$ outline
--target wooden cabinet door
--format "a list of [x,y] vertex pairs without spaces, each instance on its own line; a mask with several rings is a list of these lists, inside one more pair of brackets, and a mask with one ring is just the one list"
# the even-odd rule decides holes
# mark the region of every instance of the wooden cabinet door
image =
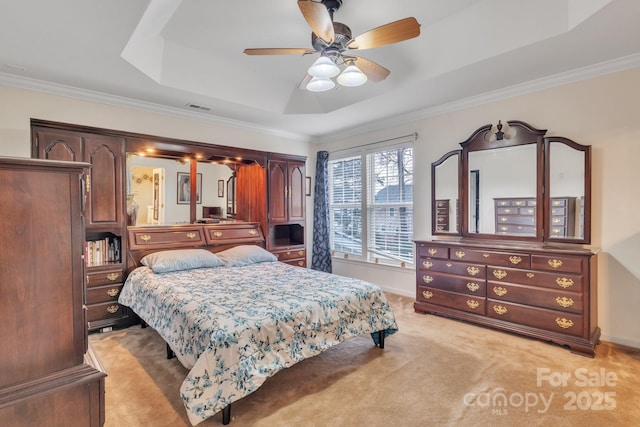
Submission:
[[288,221],[303,221],[305,218],[305,203],[306,191],[305,162],[288,162]]
[[266,176],[265,169],[258,164],[241,166],[237,170],[237,188],[236,193],[237,199],[236,218],[243,221],[252,222],[259,222],[264,226],[265,222],[266,200]]
[[83,173],[80,165],[76,168],[41,161],[0,159],[0,216],[3,222],[2,237],[0,241],[0,321],[3,350],[0,380],[0,396],[6,387],[43,377],[49,373],[64,370],[83,363],[86,332],[83,307],[83,233],[80,179]]
[[287,161],[280,161],[270,160],[268,163],[269,173],[268,181],[269,215],[269,221],[273,223],[284,222],[288,221],[287,210],[288,207],[287,196],[288,191],[287,186]]
[[89,201],[86,214],[87,218],[87,227],[104,226],[123,226],[123,220],[122,167],[122,157],[123,141],[119,138],[96,135],[85,135],[84,139],[85,161],[92,165],[88,187]]
[[70,161],[83,161],[82,144],[82,137],[77,133],[61,131],[56,131],[51,129],[37,128],[34,131],[38,149],[37,157],[42,159]]

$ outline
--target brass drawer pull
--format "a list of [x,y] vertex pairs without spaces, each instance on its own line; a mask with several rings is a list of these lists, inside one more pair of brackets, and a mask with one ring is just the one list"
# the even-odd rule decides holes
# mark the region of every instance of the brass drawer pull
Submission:
[[471,292],[473,292],[477,291],[480,287],[477,283],[472,282],[468,282],[466,286]]
[[219,231],[217,231],[213,233],[215,237],[222,237],[223,233]]
[[304,254],[304,251],[300,250],[299,252],[298,250],[298,255],[301,256],[305,255]]
[[257,235],[258,233],[255,229],[251,229],[250,231],[249,229],[249,234],[253,236]]
[[556,282],[560,287],[565,288],[571,287],[574,283],[574,281],[565,277],[561,278],[557,278],[556,281]]
[[151,235],[145,234],[139,236],[142,241],[147,242],[150,240],[151,240]]
[[573,305],[574,303],[573,299],[565,297],[557,297],[555,300],[558,304],[559,305],[565,308],[567,308]]
[[107,291],[108,296],[113,297],[117,296],[119,293],[119,289],[117,288],[113,288],[108,290]]
[[467,271],[471,276],[474,276],[478,274],[480,270],[476,267],[469,267],[468,266]]
[[508,275],[506,271],[502,270],[494,270],[493,273],[494,277],[495,277],[500,280],[504,279]]
[[433,293],[429,291],[423,291],[422,294],[425,299],[429,299],[433,297]]
[[531,279],[535,277],[535,274],[530,272],[526,274],[527,278]]
[[499,305],[494,305],[493,308],[494,312],[498,314],[499,315],[503,315],[507,313],[508,311],[506,307]]
[[557,325],[564,329],[567,329],[573,326],[574,324],[570,319],[562,318],[556,318],[555,322],[556,320]]
[[428,251],[430,255],[431,253],[432,257],[434,255],[438,252],[438,250],[433,248],[430,248]]
[[190,232],[186,234],[186,237],[190,239],[192,239],[196,238],[197,234],[194,232]]
[[503,296],[507,294],[508,292],[508,290],[502,287],[494,287],[493,289],[494,293],[498,296]]
[[553,268],[558,268],[562,266],[563,264],[564,263],[560,260],[554,259],[550,260],[548,260],[548,265],[552,267]]
[[422,264],[424,268],[430,269],[433,265],[433,263],[428,261],[423,261]]
[[522,262],[522,258],[518,256],[511,256],[510,258],[509,256],[509,260],[512,264],[516,265]]
[[112,305],[106,308],[107,312],[110,312],[108,313],[112,314],[116,313],[119,309],[120,306],[118,305]]
[[462,258],[466,255],[465,252],[461,251],[456,251],[455,254],[458,258]]
[[470,309],[475,309],[480,305],[477,301],[473,300],[467,300],[466,303]]
[[429,284],[434,281],[433,277],[426,275],[423,276],[423,281],[428,284]]
[[297,264],[300,266],[304,266],[304,264],[305,262],[301,260],[302,261],[298,261]]
[[120,276],[119,273],[111,273],[106,276],[108,280],[112,281],[116,281],[119,277]]

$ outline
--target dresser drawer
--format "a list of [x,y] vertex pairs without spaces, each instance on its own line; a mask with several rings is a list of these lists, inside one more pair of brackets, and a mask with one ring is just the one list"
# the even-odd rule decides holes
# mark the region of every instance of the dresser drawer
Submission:
[[205,237],[207,244],[223,244],[227,241],[232,240],[236,243],[238,242],[253,243],[261,243],[264,239],[258,223],[239,224],[235,223],[233,227],[221,225],[208,226],[204,227]]
[[456,309],[481,315],[485,315],[485,298],[451,292],[446,291],[429,287],[418,286],[417,291],[417,297],[418,301]]
[[535,216],[531,215],[532,216],[511,216],[499,215],[496,221],[500,224],[509,224],[529,226],[535,226]]
[[536,230],[535,226],[518,225],[502,224],[497,224],[497,234],[508,234],[519,235],[536,236]]
[[567,255],[537,255],[533,254],[531,262],[531,268],[549,271],[556,271],[580,273],[584,270],[583,261],[586,258]]
[[447,260],[427,259],[421,259],[419,266],[421,270],[430,271],[436,271],[466,276],[484,280],[486,276],[486,266],[479,264],[475,264],[464,262],[456,262]]
[[306,256],[306,251],[303,249],[279,251],[271,251],[277,257],[279,261],[285,261],[294,259],[305,258]]
[[581,315],[557,311],[514,304],[488,299],[487,302],[487,316],[493,318],[515,323],[534,327],[562,334],[567,334],[579,337],[583,335],[583,318]]
[[487,270],[487,280],[516,284],[521,284],[530,286],[541,287],[574,292],[583,292],[583,277],[579,275],[560,273],[554,273],[538,271],[496,267],[489,266]]
[[283,261],[284,263],[295,266],[300,267],[306,267],[306,260],[304,259],[298,259],[296,260],[289,260]]
[[583,294],[579,293],[553,290],[542,288],[532,288],[532,287],[489,281],[487,283],[487,297],[491,298],[539,307],[581,314],[583,313]]
[[91,328],[91,322],[101,321],[99,320],[113,319],[128,316],[128,309],[124,306],[116,302],[106,302],[102,303],[88,306],[87,315],[87,319],[89,323],[89,328]]
[[529,254],[516,252],[504,252],[496,251],[480,250],[473,248],[461,248],[452,251],[452,258],[462,260],[477,262],[490,265],[497,265],[524,268],[530,268],[530,258]]
[[426,257],[444,259],[449,259],[449,248],[444,246],[435,246],[428,243],[418,243],[417,248],[418,256],[422,257]]
[[106,302],[117,301],[120,293],[123,286],[120,282],[119,284],[94,287],[87,289],[86,303],[89,305]]
[[188,227],[180,227],[179,231],[175,228],[170,229],[146,227],[141,229],[129,229],[129,248],[136,250],[151,246],[155,249],[163,247],[171,248],[184,247],[191,247],[205,244],[205,237],[203,234],[203,228],[198,226]]
[[86,277],[86,284],[88,288],[109,284],[119,284],[123,282],[123,273],[121,269],[107,270],[93,272],[89,272]]
[[422,270],[418,276],[418,285],[426,286],[434,288],[484,297],[486,291],[486,287],[484,278],[480,279],[476,279],[441,273]]

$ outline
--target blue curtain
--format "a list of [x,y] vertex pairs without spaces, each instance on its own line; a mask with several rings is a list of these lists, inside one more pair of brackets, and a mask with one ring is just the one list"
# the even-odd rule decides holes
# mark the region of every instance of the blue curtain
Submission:
[[328,168],[329,152],[320,150],[317,154],[315,183],[314,192],[314,210],[313,233],[312,262],[311,269],[328,272],[332,272],[332,268],[330,248],[330,222],[329,199],[329,185]]

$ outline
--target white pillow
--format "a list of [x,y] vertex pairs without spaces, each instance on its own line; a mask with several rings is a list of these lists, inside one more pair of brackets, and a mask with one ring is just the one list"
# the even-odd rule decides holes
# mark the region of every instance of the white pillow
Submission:
[[217,253],[216,255],[225,262],[227,267],[231,267],[244,266],[257,263],[266,262],[273,262],[277,261],[277,257],[261,247],[254,245],[241,245]]
[[142,264],[150,268],[155,273],[160,273],[201,268],[224,266],[225,262],[209,251],[202,249],[183,249],[179,250],[170,250],[157,252],[147,255],[140,260]]

